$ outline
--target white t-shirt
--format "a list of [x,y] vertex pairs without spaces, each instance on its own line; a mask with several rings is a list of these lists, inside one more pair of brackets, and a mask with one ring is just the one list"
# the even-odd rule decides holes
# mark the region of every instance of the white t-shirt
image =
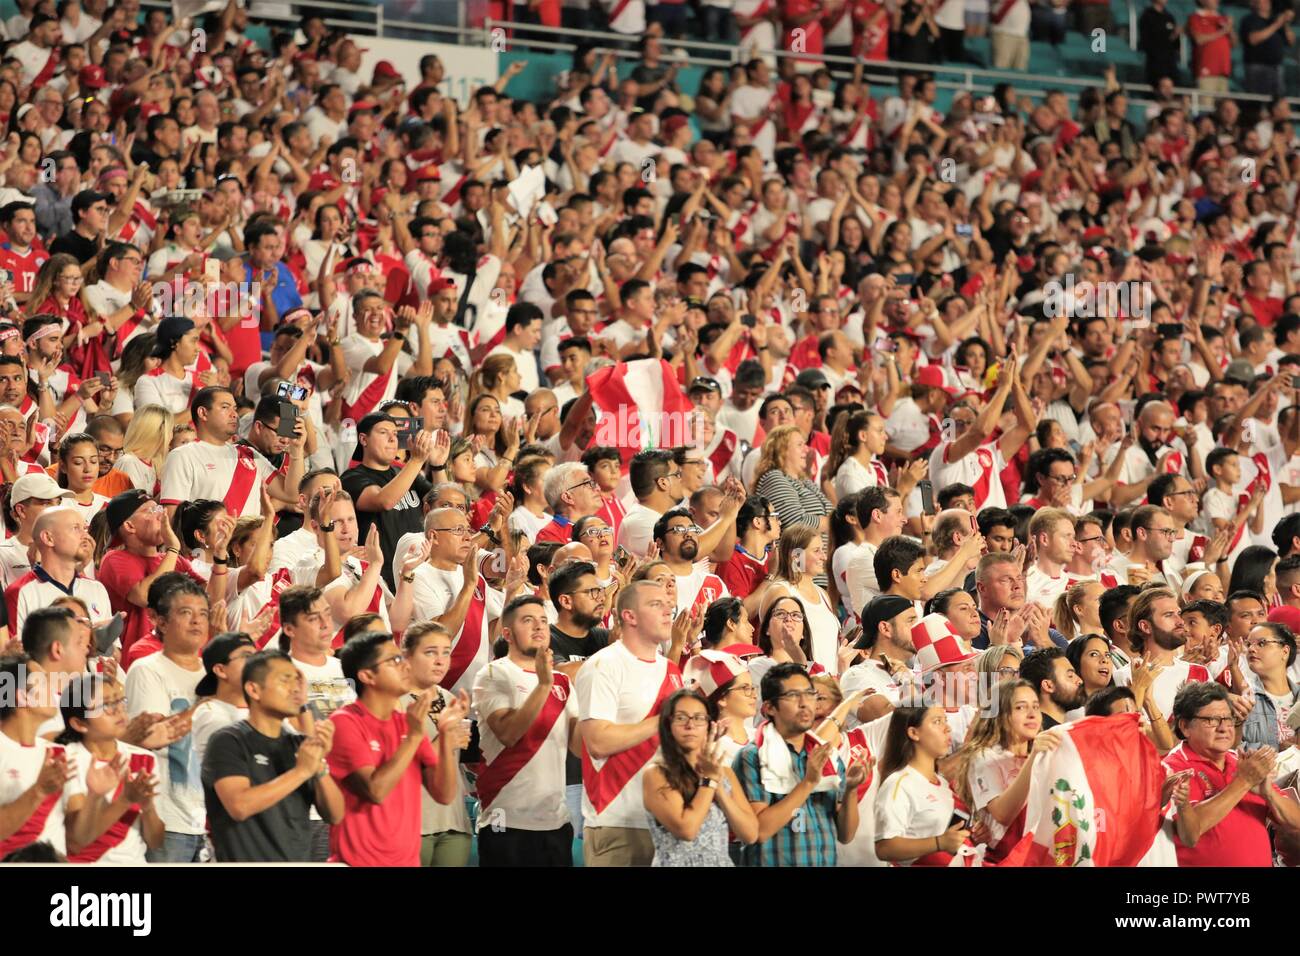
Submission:
[[[971,809],[976,812],[984,811],[992,800],[998,797],[1011,786],[1026,763],[1026,758],[1018,757],[1004,748],[991,746],[973,755],[968,772],[968,780],[974,805]],[[982,813],[982,819],[990,829],[991,835],[989,846],[996,846],[1006,834],[1007,827],[996,820],[991,813]]]
[[[351,375],[343,398],[346,405],[354,408],[353,416],[358,420],[376,409],[384,402],[393,398],[397,382],[410,366],[411,358],[403,352],[398,354],[394,364],[384,376],[382,390],[378,384],[380,373],[364,371],[364,365],[369,359],[378,357],[384,350],[387,343],[383,340],[372,341],[359,334],[352,334],[339,344]],[[357,407],[363,394],[368,396],[363,408]],[[376,383],[375,392],[366,393],[372,383]]]
[[[438,803],[425,787],[421,787],[421,835],[430,835],[448,832],[458,832],[468,835],[473,832],[466,806],[464,776],[458,766],[455,776],[455,792],[448,804]],[[431,711],[425,721],[426,735],[436,751],[438,746],[437,714]],[[436,687],[437,692],[445,706],[455,698],[446,688]],[[399,705],[404,709],[415,701],[416,697],[413,693],[403,697]]]
[[874,559],[878,546],[869,542],[862,542],[849,558],[845,573],[845,581],[849,602],[849,609],[860,619],[863,610],[870,601],[881,593],[874,569]]
[[619,526],[617,543],[625,548],[629,553],[639,558],[645,557],[653,540],[653,529],[662,514],[643,505],[638,502],[627,509],[624,517]]
[[333,712],[355,700],[356,694],[352,686],[344,677],[341,663],[337,657],[327,657],[323,665],[311,664],[297,658],[291,658],[306,681],[307,687],[307,700],[316,704],[323,718],[328,718]]
[[[11,634],[21,635],[23,625],[28,614],[35,610],[51,606],[56,599],[67,596],[68,592],[58,585],[48,580],[41,580],[34,569],[27,581],[18,587],[12,618],[9,623]],[[113,612],[107,591],[100,582],[77,575],[73,580],[72,595],[86,602],[90,619],[97,624],[107,621],[112,617]]]
[[[1173,711],[1173,703],[1178,690],[1186,683],[1194,681],[1208,681],[1210,677],[1209,670],[1202,664],[1192,664],[1180,659],[1176,659],[1157,674],[1151,686],[1150,694],[1160,712],[1168,717]],[[1127,665],[1114,669],[1114,683],[1119,686],[1129,686],[1131,682],[1131,667]]]
[[976,512],[988,507],[1006,508],[1006,502],[1000,475],[1006,464],[997,441],[987,442],[954,463],[945,460],[946,453],[953,443],[942,440],[931,453],[929,474],[937,491],[948,485],[960,483],[968,485],[974,489]]
[[202,766],[206,753],[207,746],[213,734],[222,728],[233,725],[248,717],[248,708],[240,708],[215,698],[210,698],[201,702],[195,709],[192,720],[192,729],[191,733],[198,762]]
[[[158,751],[157,772],[159,785],[156,805],[167,831],[195,835],[204,834],[206,820],[205,799],[201,779],[201,768],[192,733]],[[125,684],[129,720],[143,713],[158,713],[169,716],[188,710],[196,700],[195,688],[205,673],[202,665],[193,671],[183,669],[160,652],[139,659],[127,673]]]
[[1050,613],[1054,609],[1057,598],[1066,591],[1070,579],[1068,573],[1063,569],[1057,577],[1049,577],[1037,563],[1033,563],[1026,574],[1026,600],[1036,602]]
[[[65,750],[67,760],[72,761],[76,758],[73,753],[40,737],[30,746],[24,746],[7,735],[0,732],[0,806],[6,806],[16,801],[35,784],[46,759],[46,752],[52,748]],[[25,827],[7,839],[0,842],[0,854],[6,854],[38,841],[46,842],[61,855],[66,854],[65,815],[67,800],[73,796],[85,793],[83,772],[65,783],[62,791],[44,799],[32,820],[48,805],[48,809],[38,834],[24,833]]]
[[[896,838],[931,839],[940,836],[946,831],[954,809],[953,793],[942,776],[937,774],[938,782],[933,784],[919,771],[908,765],[883,781],[875,802],[875,835],[877,841]],[[915,860],[907,860],[897,865],[910,865]]]
[[[607,646],[590,657],[579,671],[575,681],[580,720],[603,720],[624,725],[638,724],[647,717],[654,706],[669,670],[669,661],[657,652],[653,660],[642,660],[629,651],[623,642],[619,641]],[[585,787],[583,797],[583,814],[585,827],[620,827],[648,830],[649,823],[643,800],[641,779],[649,759],[631,777],[602,811],[597,812]],[[591,763],[598,773],[609,762],[604,759],[592,759]],[[672,675],[673,689],[681,688],[681,675]]]
[[[142,831],[143,821],[140,813],[117,844],[108,848],[95,860],[95,864],[114,865],[146,865],[146,846]],[[69,763],[75,763],[77,788],[80,793],[87,793],[86,778],[93,763],[98,763],[83,743],[75,742],[68,745],[67,751]],[[150,751],[119,741],[117,745],[119,755],[125,756],[129,762],[144,762],[156,768],[158,761],[155,755]],[[95,843],[103,841],[106,834]]]
[[[412,621],[427,621],[441,616],[453,605],[464,584],[464,569],[458,565],[451,570],[442,570],[426,562],[414,571]],[[470,602],[472,612],[474,600],[482,600],[484,605],[478,638],[478,646],[473,658],[451,689],[458,694],[461,690],[472,691],[478,671],[492,660],[491,641],[489,635],[491,621],[500,617],[504,606],[504,593],[494,588],[487,587]],[[452,648],[453,656],[466,634],[463,625],[461,631],[454,638]]]
[[160,366],[138,377],[133,392],[134,408],[141,408],[149,404],[159,405],[176,415],[189,410],[191,398],[199,386],[197,378],[188,372],[179,380]]
[[[186,500],[212,499],[226,502],[227,507],[235,517],[260,516],[261,502],[256,483],[269,481],[277,470],[262,454],[251,448],[241,454],[240,447],[233,444],[217,445],[202,441],[192,441],[169,453],[162,483],[161,504],[177,505]],[[237,469],[253,469],[254,475],[242,503],[232,500],[236,485],[249,476],[236,474]]]
[[902,451],[910,452],[924,445],[930,437],[930,416],[921,411],[912,398],[908,397],[900,400],[896,403],[886,421],[886,431],[891,445]]
[[[857,747],[861,746],[861,740],[865,739],[866,750],[877,763],[872,767],[870,780],[866,790],[859,799],[859,826],[854,838],[849,844],[838,846],[837,867],[881,867],[889,865],[878,859],[875,853],[875,803],[879,792],[881,779],[877,768],[884,751],[885,741],[893,714],[887,714],[851,731],[850,743]],[[848,757],[856,756],[861,759],[866,756],[855,751],[847,753],[843,747],[840,754],[848,767]]]
[[506,355],[513,359],[516,368],[520,376],[520,390],[530,394],[539,387],[539,380],[536,355],[533,351],[515,352],[503,343],[494,348],[488,353],[488,357],[495,355]]
[[[577,697],[562,675],[558,675],[550,694],[564,705],[547,736],[529,759],[482,809],[479,815],[480,827],[493,825],[493,814],[509,828],[536,831],[555,830],[570,822],[565,800],[565,768],[571,722],[578,720]],[[501,710],[520,708],[538,684],[535,671],[525,669],[506,658],[498,658],[481,669],[474,682],[473,699],[484,762],[490,766],[505,749],[488,724],[487,717]]]
[[833,486],[839,499],[866,489],[887,483],[887,474],[884,481],[874,467],[865,466],[853,456],[843,461],[833,478]]

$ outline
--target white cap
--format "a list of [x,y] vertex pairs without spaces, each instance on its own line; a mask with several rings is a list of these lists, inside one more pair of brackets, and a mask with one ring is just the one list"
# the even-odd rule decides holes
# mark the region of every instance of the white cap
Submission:
[[76,497],[74,493],[59,486],[55,480],[45,473],[30,473],[17,478],[10,491],[10,506],[31,499],[53,500],[70,497]]

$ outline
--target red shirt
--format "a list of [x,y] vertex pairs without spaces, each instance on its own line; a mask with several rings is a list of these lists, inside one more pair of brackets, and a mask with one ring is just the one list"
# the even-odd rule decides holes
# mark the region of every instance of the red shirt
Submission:
[[767,560],[760,561],[746,552],[737,544],[731,558],[717,566],[716,573],[731,595],[743,599],[751,594],[759,582],[765,578],[767,573]]
[[[1187,848],[1174,836],[1179,867],[1205,866],[1226,867],[1269,867],[1273,863],[1267,827],[1268,808],[1265,800],[1253,791],[1242,798],[1222,821],[1202,835],[1195,848]],[[1189,781],[1191,803],[1199,803],[1222,791],[1235,778],[1237,770],[1237,756],[1235,752],[1226,753],[1223,770],[1218,769],[1212,762],[1192,751],[1184,740],[1165,757],[1164,764],[1172,772],[1189,769],[1194,771]]]
[[17,293],[29,293],[33,290],[36,274],[50,255],[36,238],[35,238],[26,255],[21,255],[14,251],[9,241],[0,246],[0,267],[12,273],[12,282]]
[[563,544],[570,543],[573,523],[568,519],[561,516],[556,516],[538,532],[534,543],[549,542],[557,542]]
[[[147,557],[133,554],[123,549],[117,549],[106,554],[96,577],[107,591],[114,612],[126,612],[126,621],[121,640],[124,659],[127,652],[136,641],[150,634],[152,630],[145,608],[132,604],[126,596],[138,582],[154,573],[166,553]],[[207,582],[193,569],[189,561],[179,554],[176,559],[175,571],[187,574],[200,584],[206,587]]]
[[1243,298],[1250,307],[1259,325],[1266,328],[1272,327],[1281,315],[1283,308],[1282,298],[1274,297],[1257,298],[1246,294]]
[[[1231,72],[1231,36],[1225,35],[1202,45],[1193,44],[1193,54],[1194,72],[1197,77],[1229,76]],[[1227,18],[1221,14],[1214,14],[1198,11],[1188,18],[1188,32],[1193,36],[1203,36],[1215,33],[1227,26]]]
[[344,782],[359,767],[377,768],[394,756],[407,732],[407,718],[403,709],[397,708],[387,720],[380,720],[358,700],[335,711],[329,719],[335,724],[335,734],[328,760],[330,772],[344,794],[346,815],[340,824],[331,828],[331,860],[354,866],[419,866],[421,842],[421,792],[425,767],[437,766],[437,756],[427,738],[423,739],[401,778],[381,804],[376,804],[357,795]]

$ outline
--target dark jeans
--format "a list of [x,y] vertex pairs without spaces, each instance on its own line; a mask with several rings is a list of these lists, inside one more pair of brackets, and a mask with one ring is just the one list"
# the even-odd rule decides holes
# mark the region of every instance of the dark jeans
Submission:
[[702,5],[699,9],[699,19],[697,25],[697,32],[699,40],[728,44],[735,44],[739,42],[739,31],[729,9],[710,5]]
[[573,826],[566,823],[562,828],[549,831],[531,831],[516,829],[493,830],[489,825],[481,829],[478,834],[478,854],[480,867],[514,867],[527,866],[572,867]]
[[1245,67],[1245,84],[1247,92],[1275,96],[1282,95],[1283,66],[1275,65],[1247,63]]
[[1055,46],[1059,46],[1065,42],[1067,27],[1065,11],[1056,11],[1039,6],[1035,6],[1031,13],[1031,35],[1033,39],[1047,42]]
[[942,60],[953,63],[967,62],[967,56],[964,46],[965,30],[954,30],[940,27],[939,50]]
[[670,4],[659,3],[652,7],[647,7],[647,18],[653,22],[658,22],[662,25],[665,37],[670,38],[681,38],[685,36],[688,16],[688,9],[686,3]]

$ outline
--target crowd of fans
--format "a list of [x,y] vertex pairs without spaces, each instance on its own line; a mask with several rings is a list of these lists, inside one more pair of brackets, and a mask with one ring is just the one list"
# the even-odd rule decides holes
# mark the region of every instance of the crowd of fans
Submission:
[[[411,90],[388,61],[362,76],[358,45],[313,17],[259,49],[234,2],[196,33],[158,9],[24,0],[0,66],[0,108],[11,132],[0,162],[0,441],[4,634],[0,644],[0,858],[94,863],[332,861],[355,865],[571,865],[578,845],[586,865],[933,865],[1005,858],[1023,834],[1033,768],[1082,717],[1136,721],[1167,769],[1160,834],[1182,865],[1294,865],[1300,858],[1296,633],[1300,630],[1300,302],[1296,232],[1300,147],[1286,105],[1218,101],[1201,115],[1168,94],[1137,125],[1115,80],[1080,97],[960,94],[940,113],[931,76],[904,74],[894,90],[756,58],[679,93],[653,25],[632,70],[584,48],[554,93],[530,102],[506,94],[519,63],[459,109],[432,54]],[[684,445],[642,448],[643,439],[686,425]]]

